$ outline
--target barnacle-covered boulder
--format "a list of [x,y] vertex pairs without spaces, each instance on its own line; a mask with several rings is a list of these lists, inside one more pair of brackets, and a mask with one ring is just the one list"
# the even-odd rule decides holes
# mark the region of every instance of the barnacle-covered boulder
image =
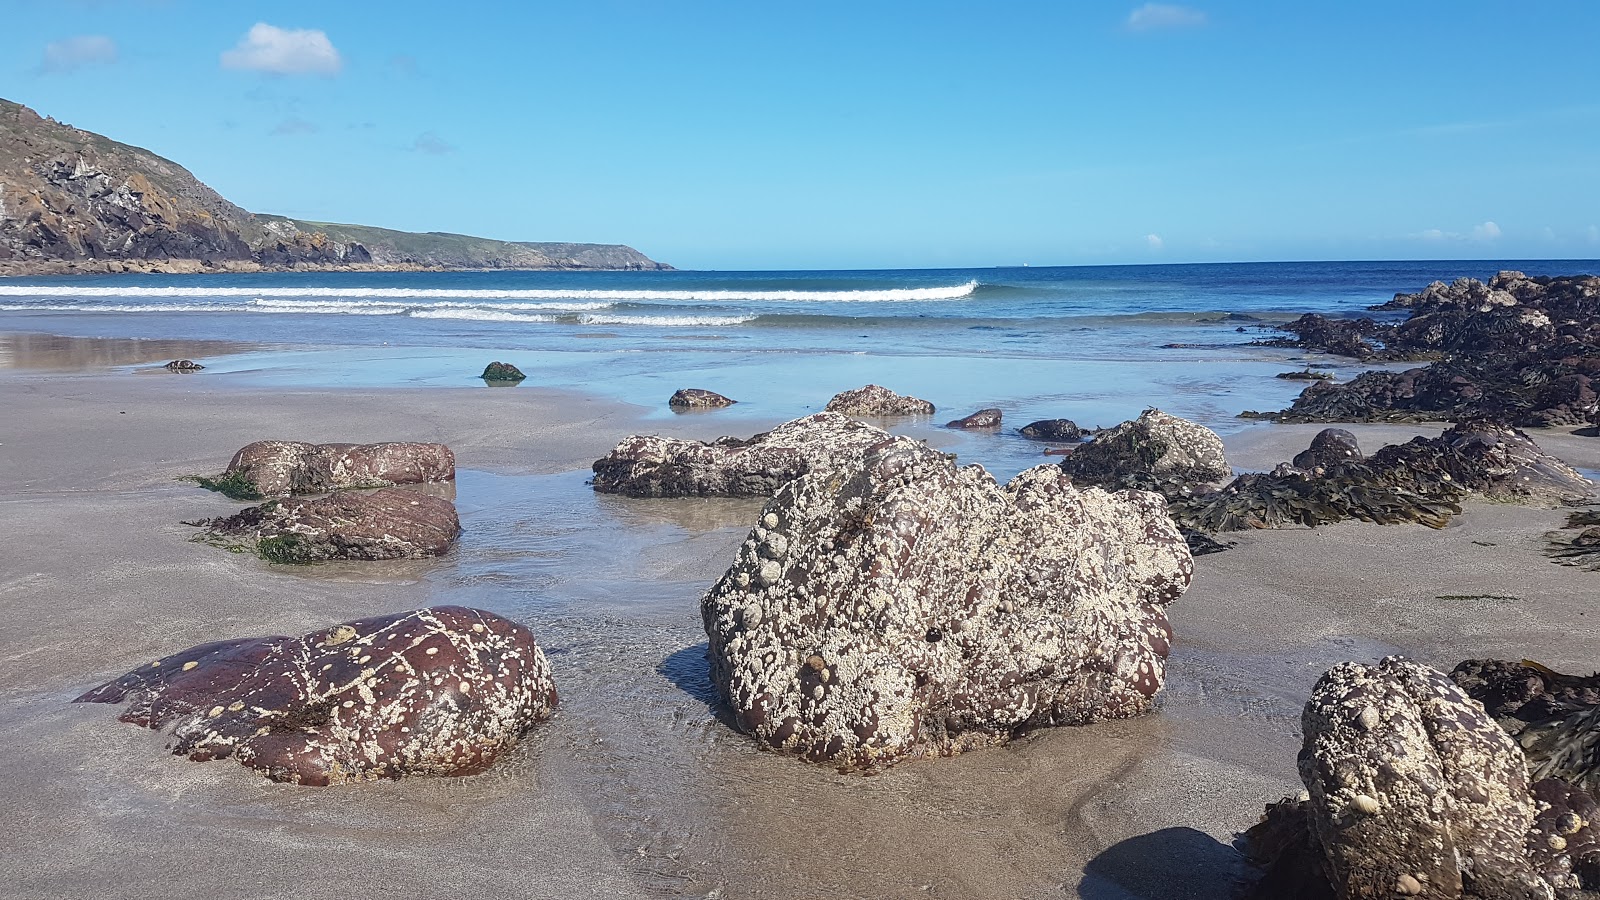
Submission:
[[1451,678],[1468,694],[1483,704],[1490,715],[1520,743],[1528,758],[1530,772],[1534,778],[1555,777],[1600,797],[1600,672],[1584,676],[1558,673],[1531,661],[1469,660],[1460,663],[1451,673]]
[[1060,464],[1075,483],[1112,488],[1128,487],[1161,491],[1168,496],[1185,493],[1197,486],[1207,485],[1230,477],[1232,473],[1225,459],[1223,443],[1216,433],[1198,424],[1151,408],[1135,419],[1098,433],[1090,443],[1078,448]]
[[957,467],[951,458],[909,438],[892,438],[871,448],[856,468],[813,473],[786,484],[769,502],[731,567],[701,600],[714,681],[742,729],[766,745],[843,767],[874,767],[914,755],[945,754],[1004,742],[1018,729],[1135,716],[1147,710],[1162,684],[1171,635],[1165,608],[1185,590],[1192,574],[1191,555],[1157,494],[1075,488],[1055,465],[1030,468],[1002,488],[979,466]]
[[276,781],[318,785],[417,775],[469,775],[484,770],[534,724],[552,714],[557,698],[548,662],[527,628],[483,610],[441,606],[344,623],[297,638],[279,637],[228,640],[194,647],[146,665],[77,698],[77,702],[129,703],[120,720],[155,729],[171,728],[173,753],[198,761],[230,757]]
[[651,435],[634,435],[623,440],[607,456],[594,463],[592,485],[596,491],[642,497],[727,496],[768,497],[787,481],[812,471],[828,471],[858,463],[866,448],[888,437],[887,432],[839,413],[822,412],[794,420],[748,439],[722,437],[710,442],[687,440]]
[[668,404],[670,408],[686,410],[723,408],[735,404],[737,401],[710,390],[695,388],[678,389],[669,399]]
[[824,410],[856,416],[889,417],[895,416],[932,415],[936,409],[931,402],[906,395],[901,395],[887,388],[874,384],[868,384],[861,388],[842,392],[834,396],[826,406]]
[[400,488],[390,488],[373,491],[341,491],[318,498],[291,498],[270,501],[229,516],[198,523],[207,528],[207,542],[255,550],[263,559],[283,563],[305,563],[339,559],[352,560],[376,560],[438,556],[449,550],[462,530],[454,504],[443,498]]
[[366,444],[333,443],[315,444],[297,441],[265,440],[252,443],[236,452],[222,477],[202,480],[208,487],[235,486],[253,489],[255,497],[275,497],[321,493],[346,488],[371,488],[397,485],[451,482],[455,477],[455,459],[449,448],[441,443],[389,442]]

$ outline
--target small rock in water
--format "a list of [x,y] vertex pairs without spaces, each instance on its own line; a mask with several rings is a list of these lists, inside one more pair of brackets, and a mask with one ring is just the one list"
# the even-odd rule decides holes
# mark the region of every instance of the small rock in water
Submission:
[[251,443],[235,453],[223,475],[200,482],[205,486],[218,489],[217,485],[253,489],[255,497],[239,496],[243,499],[329,492],[338,489],[450,482],[455,479],[455,462],[451,449],[440,443],[390,442],[367,444],[312,444],[296,441],[266,440]]
[[484,381],[494,383],[512,383],[524,381],[526,376],[513,364],[495,361],[488,364],[480,377]]
[[155,729],[172,727],[174,753],[198,761],[231,757],[273,780],[316,786],[413,775],[467,775],[483,771],[535,723],[549,717],[558,701],[549,664],[527,628],[483,610],[441,606],[345,623],[298,638],[280,637],[227,640],[193,647],[140,668],[81,696],[75,702],[130,703],[120,720]]
[[195,372],[205,369],[203,365],[188,359],[179,359],[168,362],[164,366],[167,370],[177,372]]
[[1002,410],[995,408],[985,408],[963,418],[946,423],[946,427],[955,429],[974,430],[983,430],[999,428],[1002,423]]
[[1063,442],[1079,442],[1087,436],[1071,419],[1047,419],[1033,422],[1019,429],[1019,433],[1025,437],[1036,440]]
[[861,388],[842,392],[834,396],[825,407],[826,411],[841,413],[848,415],[883,417],[915,415],[932,415],[935,411],[934,405],[930,402],[913,397],[900,395],[890,389],[874,384],[868,384]]
[[695,388],[677,390],[669,399],[668,403],[670,407],[678,409],[710,409],[726,407],[738,402],[727,397],[712,391]]
[[339,491],[323,497],[273,500],[230,516],[199,523],[207,527],[205,538],[221,545],[252,549],[269,562],[304,563],[332,560],[375,560],[435,557],[448,551],[462,530],[454,504],[443,498],[398,488],[386,488],[373,491]]

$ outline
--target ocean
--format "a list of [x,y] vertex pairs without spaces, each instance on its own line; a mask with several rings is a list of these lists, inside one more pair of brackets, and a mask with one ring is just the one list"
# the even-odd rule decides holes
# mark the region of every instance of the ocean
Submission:
[[[1305,385],[1273,376],[1315,362],[1342,378],[1358,370],[1351,362],[1252,345],[1274,325],[1307,311],[1349,316],[1435,280],[1490,276],[1503,268],[1550,275],[1600,271],[1597,260],[1278,263],[867,271],[307,273],[195,276],[94,276],[0,281],[0,368],[60,365],[60,343],[41,344],[38,334],[101,339],[80,355],[95,364],[137,369],[192,349],[208,366],[205,376],[284,386],[466,386],[494,358],[519,365],[531,384],[578,389],[658,409],[678,387],[710,388],[741,402],[716,414],[733,434],[744,420],[778,421],[816,411],[834,393],[873,381],[935,402],[940,422],[989,406],[1002,409],[1011,428],[1035,419],[1065,417],[1087,426],[1109,426],[1153,405],[1225,432],[1247,426],[1239,411],[1283,408]],[[1038,447],[1015,437],[960,447],[1000,471],[1034,462]]]

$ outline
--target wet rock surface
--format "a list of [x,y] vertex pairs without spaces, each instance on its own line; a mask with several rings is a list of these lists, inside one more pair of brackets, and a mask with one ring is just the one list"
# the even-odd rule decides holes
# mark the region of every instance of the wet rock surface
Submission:
[[712,409],[726,407],[738,402],[727,397],[712,391],[694,388],[677,390],[669,399],[668,406],[677,409]]
[[456,477],[453,452],[444,444],[408,442],[310,444],[297,441],[268,440],[251,443],[237,451],[222,476],[213,482],[226,482],[252,490],[256,497],[276,497],[327,492],[340,489],[451,482]]
[[1308,449],[1295,456],[1292,461],[1293,467],[1305,471],[1326,470],[1346,462],[1359,461],[1364,458],[1355,435],[1346,429],[1328,428],[1318,433],[1313,439]]
[[487,365],[484,371],[479,377],[486,382],[520,382],[526,379],[526,375],[517,367],[513,364],[497,361],[493,361]]
[[747,439],[724,437],[708,442],[647,435],[629,436],[607,455],[593,464],[592,486],[598,491],[640,497],[739,496],[770,497],[782,484],[812,471],[829,472],[857,464],[867,448],[888,437],[887,432],[836,412],[822,412],[794,420]]
[[1231,477],[1232,471],[1225,460],[1221,438],[1205,427],[1152,408],[1145,411],[1136,419],[1099,432],[1091,442],[1075,449],[1061,464],[1061,468],[1078,484],[1099,486],[1110,489],[1127,488],[1154,490],[1170,496],[1185,494],[1199,487]]
[[375,560],[436,557],[450,550],[461,530],[454,503],[442,498],[398,488],[386,488],[373,491],[339,491],[323,497],[273,500],[230,516],[199,523],[208,529],[202,537],[211,543],[254,550],[265,560],[283,563],[305,563],[332,560]]
[[879,441],[853,470],[811,474],[788,483],[769,502],[729,570],[701,600],[714,682],[740,727],[764,745],[843,767],[875,767],[916,755],[952,753],[1004,742],[1020,729],[1133,716],[1146,711],[1162,683],[1171,634],[1164,608],[1184,591],[1192,574],[1192,558],[1156,494],[1076,489],[1056,466],[1036,466],[1001,487],[979,466],[957,467],[950,458],[906,437]]
[[1462,662],[1451,673],[1451,678],[1467,694],[1484,705],[1487,711],[1524,749],[1533,778],[1556,778],[1600,797],[1600,672],[1583,676],[1562,674],[1528,661],[1470,660]]
[[985,408],[965,417],[946,423],[946,427],[955,429],[970,430],[990,430],[999,428],[1002,424],[1003,416],[1002,411],[996,408]]
[[76,702],[129,703],[119,720],[155,729],[170,729],[175,740],[171,752],[199,761],[231,757],[275,781],[320,785],[417,775],[466,775],[483,771],[535,723],[550,716],[557,701],[549,664],[526,627],[484,611],[450,605],[348,622],[302,636],[228,640],[198,646],[164,658],[82,695]]
[[887,388],[874,384],[868,384],[861,388],[842,392],[831,398],[824,410],[849,415],[883,417],[922,415],[931,415],[936,411],[933,403],[913,397],[901,395]]
[[1262,342],[1375,361],[1432,360],[1433,364],[1400,372],[1372,370],[1344,384],[1313,383],[1288,409],[1268,416],[1290,422],[1383,421],[1425,421],[1494,416],[1519,426],[1575,425],[1591,421],[1600,408],[1593,380],[1600,372],[1600,276],[1529,277],[1519,272],[1501,272],[1487,283],[1463,278],[1448,285],[1438,281],[1417,294],[1401,294],[1374,310],[1410,313],[1404,322],[1384,325],[1372,319],[1334,320],[1311,314],[1282,327],[1297,337]]
[[[1566,813],[1591,801],[1545,782],[1531,784],[1521,748],[1485,711],[1442,672],[1395,656],[1374,665],[1344,662],[1320,679],[1305,709],[1299,768],[1308,794],[1270,806],[1262,822],[1245,835],[1250,855],[1267,870],[1255,897],[1322,896],[1343,899],[1409,896],[1448,898],[1575,898],[1599,886],[1574,873],[1588,864],[1585,858],[1573,859],[1566,840],[1549,841],[1551,829],[1581,830]],[[1281,893],[1287,885],[1304,893]]]
[[1023,437],[1035,440],[1073,443],[1081,441],[1088,437],[1087,433],[1070,419],[1047,419],[1032,422],[1018,430]]
[[204,366],[192,360],[186,359],[177,359],[169,362],[164,365],[165,369],[176,372],[195,372],[203,370]]

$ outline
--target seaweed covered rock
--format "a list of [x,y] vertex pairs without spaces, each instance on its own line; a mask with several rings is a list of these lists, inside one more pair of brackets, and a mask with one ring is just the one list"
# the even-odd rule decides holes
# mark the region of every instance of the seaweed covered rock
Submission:
[[826,411],[856,416],[890,417],[899,416],[932,415],[935,411],[934,405],[930,402],[913,397],[900,395],[890,389],[874,384],[868,384],[861,388],[842,392],[834,396],[825,407]]
[[[1305,709],[1299,768],[1308,796],[1269,807],[1265,821],[1247,835],[1253,857],[1268,869],[1256,897],[1325,896],[1348,900],[1414,896],[1487,899],[1579,897],[1577,891],[1598,887],[1572,875],[1573,861],[1564,842],[1551,842],[1541,828],[1573,825],[1558,813],[1545,826],[1546,787],[1531,785],[1521,750],[1481,707],[1438,670],[1392,656],[1375,665],[1343,663],[1320,679]],[[1287,885],[1322,881],[1328,887],[1299,894],[1267,893]]]
[[873,446],[854,470],[810,474],[787,484],[769,501],[729,570],[701,600],[714,681],[740,727],[767,746],[843,767],[874,767],[916,755],[953,753],[1004,742],[1019,729],[1133,716],[1148,710],[1162,683],[1171,634],[1165,608],[1187,588],[1193,569],[1188,550],[1157,494],[1076,489],[1055,465],[1026,470],[1002,488],[979,466],[958,467],[946,456],[908,438],[892,438]]
[[965,417],[946,423],[946,427],[955,429],[968,430],[990,430],[999,428],[1002,424],[1003,414],[999,408],[985,408]]
[[1216,433],[1198,424],[1152,408],[1144,411],[1138,418],[1098,433],[1091,442],[1075,449],[1061,464],[1062,469],[1077,483],[1108,488],[1134,488],[1158,491],[1169,496],[1186,494],[1197,487],[1226,479],[1232,474],[1224,456],[1223,443]]
[[204,521],[207,542],[254,550],[265,560],[283,563],[305,563],[332,560],[375,560],[434,557],[449,551],[462,529],[453,503],[442,498],[395,487],[370,491],[339,491],[323,497],[273,500],[230,516]]
[[203,370],[206,367],[189,359],[177,359],[167,363],[162,367],[170,371],[190,373]]
[[1528,758],[1529,769],[1534,778],[1557,778],[1600,797],[1600,672],[1584,676],[1561,674],[1529,661],[1469,660],[1460,663],[1451,673],[1451,678],[1470,696],[1482,703],[1489,714],[1511,735],[1517,739]]
[[498,361],[492,361],[479,377],[486,382],[495,383],[513,383],[520,382],[526,379],[526,375],[515,365]]
[[669,398],[668,405],[675,409],[711,409],[727,407],[738,402],[725,396],[709,390],[695,388],[679,389]]
[[1054,442],[1073,443],[1083,440],[1088,436],[1076,423],[1068,419],[1048,419],[1031,422],[1019,429],[1019,434],[1029,439]]
[[228,640],[202,645],[168,656],[80,696],[76,702],[129,703],[120,720],[155,729],[171,728],[174,753],[198,761],[230,757],[276,781],[318,785],[417,775],[465,775],[483,771],[535,723],[550,716],[558,700],[548,662],[527,628],[485,611],[453,606],[442,606],[342,623],[304,636]]
[[1293,467],[1306,471],[1327,470],[1345,462],[1358,461],[1363,459],[1356,436],[1346,429],[1329,428],[1321,431],[1313,439],[1308,449],[1295,456],[1292,461]]
[[839,413],[822,412],[794,420],[748,439],[724,437],[708,442],[687,440],[650,435],[637,435],[626,438],[605,457],[594,463],[592,485],[598,491],[640,497],[738,496],[768,497],[784,483],[812,471],[831,471],[858,463],[866,449],[887,437],[887,432]]
[[444,444],[408,442],[310,444],[297,441],[265,440],[251,443],[235,453],[223,474],[215,479],[200,479],[203,485],[241,499],[323,493],[339,489],[450,482],[456,477],[453,452]]

